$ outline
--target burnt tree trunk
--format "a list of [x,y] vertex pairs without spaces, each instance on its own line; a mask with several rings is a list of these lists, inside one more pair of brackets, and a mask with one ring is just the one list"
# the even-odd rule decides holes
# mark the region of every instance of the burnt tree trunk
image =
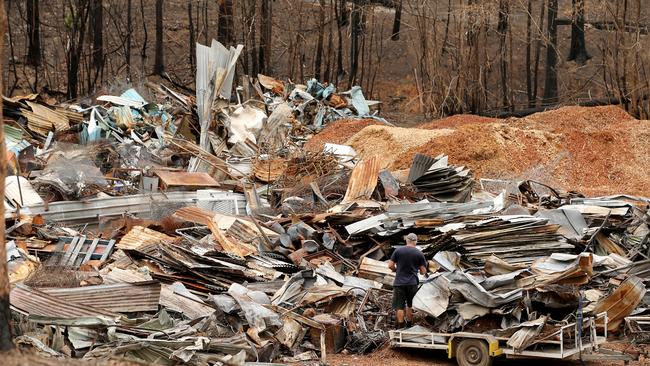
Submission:
[[539,30],[536,42],[535,49],[535,59],[533,73],[533,86],[532,90],[533,94],[531,99],[533,104],[531,107],[535,106],[537,103],[538,88],[539,76],[539,67],[541,55],[542,37],[542,30],[544,27],[544,23],[546,6],[545,1],[541,1],[541,8],[539,18]]
[[209,31],[208,10],[208,0],[205,0],[203,6],[202,10],[203,12],[203,20],[204,40],[204,44],[209,46],[211,44],[209,35]]
[[351,30],[350,53],[350,71],[348,83],[351,88],[357,81],[357,75],[359,68],[359,58],[365,29],[364,28],[363,20],[364,18],[362,13],[365,0],[354,0],[351,15]]
[[250,10],[249,21],[249,25],[246,29],[250,29],[250,35],[246,38],[250,40],[250,53],[251,63],[252,75],[256,75],[262,72],[259,63],[259,43],[257,43],[256,30],[255,24],[257,23],[258,19],[258,7],[255,0],[251,0],[253,1],[249,1]]
[[448,40],[450,25],[450,21],[452,14],[452,1],[448,0],[447,15],[445,24],[445,28],[444,37],[442,43],[442,47],[441,54],[443,55],[447,52]]
[[126,41],[125,60],[127,76],[128,79],[131,79],[131,59],[132,37],[133,32],[132,19],[132,0],[127,0],[127,32],[128,32]]
[[499,36],[499,55],[501,80],[502,98],[502,103],[503,107],[509,107],[510,105],[508,94],[508,79],[507,81],[508,62],[506,57],[507,45],[507,36],[509,24],[509,0],[499,0],[499,12],[498,17],[497,32]]
[[75,4],[69,3],[69,11],[72,16],[72,26],[70,32],[70,43],[67,54],[67,97],[74,100],[78,95],[78,81],[79,67],[84,44],[86,27],[90,9],[90,4],[88,0],[78,0]]
[[[5,236],[5,221],[1,219],[0,226],[0,327],[0,351],[7,351],[13,348],[11,329],[10,294],[10,287],[6,257]],[[7,168],[7,154],[4,133],[4,121],[2,113],[2,100],[0,100],[0,180],[4,182],[5,180]],[[5,51],[5,30],[7,26],[7,21],[5,9],[5,0],[0,0],[0,69],[2,69],[3,63],[6,58]],[[3,183],[0,187],[0,196],[5,198],[5,187]],[[5,206],[0,204],[0,215],[4,216]],[[0,79],[0,90],[4,90],[4,83],[1,76]]]
[[345,73],[343,66],[343,41],[342,28],[346,23],[346,19],[343,15],[345,5],[344,1],[335,0],[335,6],[334,6],[337,23],[337,38],[338,42],[337,47],[337,57],[336,80],[337,83],[341,81]]
[[195,35],[195,31],[193,19],[192,5],[192,1],[188,1],[187,4],[188,19],[189,27],[189,44],[190,50],[189,55],[189,62],[192,70],[195,70],[196,44]]
[[400,37],[401,19],[403,3],[403,0],[396,0],[394,1],[395,5],[395,12],[393,28],[391,39],[394,41],[399,40]]
[[26,3],[27,30],[28,40],[28,48],[27,63],[32,66],[39,66],[41,62],[41,56],[40,27],[39,4],[39,0],[27,0]]
[[156,26],[155,51],[154,70],[154,74],[161,75],[164,73],[164,66],[163,43],[163,0],[156,0],[155,5],[155,20]]
[[91,18],[93,38],[92,43],[92,61],[96,73],[99,74],[103,66],[103,59],[104,55],[103,44],[103,11],[102,0],[91,0],[92,5]]
[[233,0],[220,0],[218,10],[219,18],[218,20],[217,39],[225,45],[228,46],[232,45],[234,42],[234,32],[233,9]]
[[272,6],[271,0],[261,0],[260,15],[260,33],[259,56],[259,66],[260,72],[267,75],[272,73],[270,62],[271,61],[272,31]]
[[323,80],[321,73],[322,65],[323,47],[325,28],[325,0],[319,0],[319,31],[317,44],[315,61],[314,66],[314,77],[319,80]]
[[571,45],[568,60],[570,61],[574,61],[579,65],[584,65],[591,57],[586,49],[585,34],[585,7],[584,0],[572,0],[572,15],[571,38]]
[[144,6],[144,0],[140,0],[140,6],[141,18],[143,30],[143,42],[141,52],[141,56],[142,66],[144,70],[144,61],[147,56],[146,54],[148,43],[148,32],[147,30]]
[[558,40],[557,31],[557,24],[556,24],[558,8],[558,0],[548,0],[547,34],[546,61],[545,77],[544,104],[547,105],[556,103],[558,99],[557,61],[558,63],[557,50],[557,44]]
[[526,43],[526,58],[525,62],[526,68],[526,88],[528,103],[529,108],[534,106],[534,101],[532,87],[533,87],[532,82],[531,63],[532,65],[532,25],[532,0],[527,0],[527,20]]

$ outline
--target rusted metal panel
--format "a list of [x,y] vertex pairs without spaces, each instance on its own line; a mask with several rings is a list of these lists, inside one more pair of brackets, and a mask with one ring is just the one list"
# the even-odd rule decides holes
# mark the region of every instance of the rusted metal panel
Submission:
[[41,291],[21,285],[19,285],[10,292],[10,300],[11,306],[19,311],[30,315],[34,315],[58,318],[71,318],[89,316],[104,316],[116,319],[121,315],[110,311],[83,304],[69,300],[65,300],[45,293]]
[[617,329],[625,317],[629,316],[642,300],[646,292],[645,286],[642,280],[635,276],[630,276],[623,281],[619,287],[610,294],[599,301],[591,313],[597,314],[603,312],[607,312],[609,321],[607,328],[612,331]]
[[214,214],[204,209],[197,207],[185,207],[178,210],[174,213],[174,216],[182,220],[203,225],[209,225],[207,224],[213,220]]
[[39,289],[43,292],[66,302],[72,302],[90,306],[96,308],[119,313],[144,312],[153,312],[157,311],[160,297],[161,286],[158,281],[147,281],[149,282],[131,283],[121,283],[73,288],[49,288]]
[[120,241],[117,245],[117,248],[122,249],[135,249],[143,245],[163,242],[174,243],[177,239],[160,232],[139,226],[134,226]]
[[193,188],[193,189],[200,188],[205,188],[218,187],[220,186],[218,182],[208,174],[203,172],[193,172],[195,173],[157,170],[154,173],[160,178],[163,188],[167,189],[176,187]]
[[381,167],[380,161],[376,155],[359,162],[352,172],[346,194],[342,202],[343,203],[351,202],[357,200],[366,200],[370,198],[377,185],[379,172]]

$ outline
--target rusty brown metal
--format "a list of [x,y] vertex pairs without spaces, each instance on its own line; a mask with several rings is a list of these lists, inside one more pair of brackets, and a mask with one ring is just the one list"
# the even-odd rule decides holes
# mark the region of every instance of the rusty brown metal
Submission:
[[358,200],[366,200],[370,198],[377,185],[378,177],[381,166],[379,158],[376,156],[372,156],[359,162],[354,169],[351,175],[346,193],[342,203],[346,203]]
[[596,314],[603,312],[607,312],[609,321],[607,329],[610,331],[616,330],[621,324],[625,317],[629,316],[642,300],[646,292],[645,286],[642,280],[635,276],[630,276],[623,281],[617,289],[607,296],[599,300],[592,312]]
[[143,245],[162,242],[173,243],[179,239],[167,235],[163,233],[140,226],[134,226],[120,241],[117,245],[117,248],[122,249],[136,249]]
[[182,172],[157,170],[153,172],[161,179],[161,185],[163,189],[176,188],[186,188],[190,189],[203,188],[212,188],[220,186],[218,182],[208,174],[203,172],[197,172],[193,173],[187,172]]
[[19,285],[11,291],[10,298],[11,306],[21,312],[32,315],[61,318],[72,318],[88,316],[104,316],[116,319],[121,316],[117,313],[72,301],[62,299],[23,285]]
[[144,312],[153,312],[157,311],[160,297],[161,286],[158,281],[146,281],[148,282],[130,283],[120,283],[103,285],[72,288],[48,288],[40,289],[42,292],[55,297],[60,300],[81,304],[108,311],[119,313]]
[[178,210],[174,213],[174,216],[182,220],[198,224],[206,225],[213,220],[214,214],[204,209],[197,207],[185,207]]

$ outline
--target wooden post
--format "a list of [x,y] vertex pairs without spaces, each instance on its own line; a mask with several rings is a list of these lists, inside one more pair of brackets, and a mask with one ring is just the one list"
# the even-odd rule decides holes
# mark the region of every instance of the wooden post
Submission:
[[[6,351],[13,348],[11,330],[10,297],[9,299],[10,289],[6,257],[5,234],[4,205],[0,205],[0,215],[3,219],[0,222],[0,321],[0,351]],[[7,153],[5,144],[4,129],[4,121],[2,111],[2,100],[0,100],[0,195],[4,200],[5,194],[5,179],[7,167]],[[7,23],[4,0],[0,0],[0,68],[6,57],[4,53],[5,48],[4,42]],[[4,90],[4,82],[0,76],[0,90]]]

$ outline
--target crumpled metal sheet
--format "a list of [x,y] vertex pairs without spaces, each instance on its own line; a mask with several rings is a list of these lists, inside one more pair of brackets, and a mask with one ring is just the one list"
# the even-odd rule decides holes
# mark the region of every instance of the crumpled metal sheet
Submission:
[[625,318],[630,315],[641,302],[646,292],[644,282],[639,278],[635,276],[630,276],[622,282],[619,287],[607,296],[599,300],[591,313],[596,314],[606,311],[608,315],[608,330],[612,331],[617,329]]
[[450,294],[449,287],[449,282],[444,275],[440,275],[428,282],[423,284],[416,294],[413,300],[413,308],[416,310],[421,311],[435,317],[439,316],[446,311],[449,304],[449,298]]
[[547,318],[546,316],[542,316],[537,319],[530,321],[524,322],[519,325],[520,329],[518,330],[508,339],[507,343],[511,348],[512,346],[517,353],[525,349],[535,343],[535,339],[539,334],[543,328],[546,322]]
[[346,194],[342,202],[343,204],[357,200],[369,200],[377,185],[380,168],[380,161],[376,155],[363,160],[358,163],[352,172]]
[[517,289],[501,294],[489,291],[484,288],[469,274],[457,271],[455,271],[448,274],[446,278],[450,281],[449,290],[457,292],[470,302],[489,308],[494,308],[514,301],[521,298],[523,290],[521,289]]

